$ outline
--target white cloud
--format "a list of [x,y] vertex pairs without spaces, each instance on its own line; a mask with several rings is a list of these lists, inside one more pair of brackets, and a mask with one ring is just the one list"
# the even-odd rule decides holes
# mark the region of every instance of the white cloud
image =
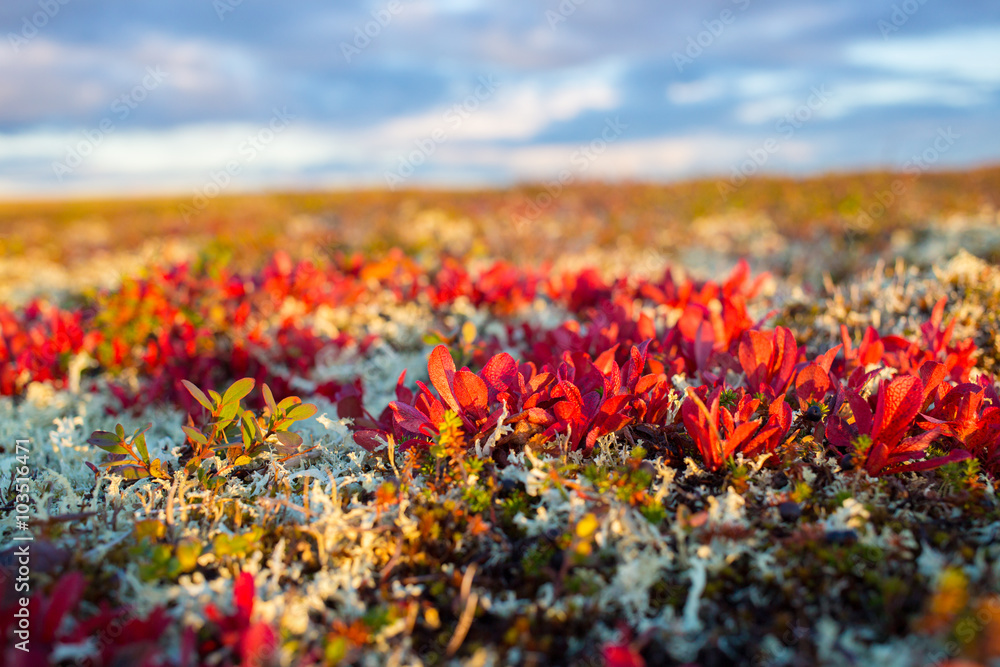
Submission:
[[734,111],[734,116],[740,123],[753,125],[776,122],[787,114],[791,113],[803,103],[789,94],[758,99],[739,104]]
[[216,110],[235,111],[255,97],[261,69],[250,54],[240,49],[196,39],[173,40],[155,34],[136,44],[126,46],[78,45],[53,41],[40,36],[21,46],[17,52],[9,48],[0,49],[0,121],[19,123],[37,121],[42,118],[71,118],[106,113],[116,98],[127,93],[140,83],[150,67],[160,69],[167,74],[158,103],[175,107],[212,111]]
[[[420,114],[392,119],[366,133],[375,142],[385,145],[411,145],[414,140],[428,137],[437,129],[444,131],[450,141],[527,140],[554,124],[570,120],[588,111],[609,111],[618,107],[621,100],[617,87],[609,81],[596,80],[585,82],[576,80],[551,86],[533,82],[510,85],[500,80],[495,93],[480,100],[473,96],[457,98],[453,104],[441,106]],[[456,105],[465,107],[456,111]]]
[[827,104],[820,109],[817,114],[828,118],[840,117],[866,107],[885,106],[918,105],[961,107],[987,102],[988,98],[979,91],[964,85],[931,81],[900,79],[886,79],[864,82],[842,82],[830,87],[834,94]]
[[[746,158],[747,147],[756,147],[752,140],[738,135],[700,133],[692,136],[625,139],[607,145],[607,149],[592,161],[582,159],[582,149],[587,142],[553,144],[519,147],[482,147],[474,148],[446,146],[436,158],[438,164],[459,166],[500,167],[514,179],[552,179],[564,168],[572,173],[575,179],[675,178],[708,173],[727,173],[733,165]],[[784,141],[774,160],[776,164],[806,164],[816,156],[812,145],[800,140]]]
[[674,104],[680,105],[697,104],[721,98],[727,89],[724,81],[721,77],[711,77],[687,83],[674,83],[667,87],[667,99]]
[[905,37],[892,34],[889,39],[858,42],[847,47],[846,56],[849,63],[916,75],[937,75],[974,83],[994,86],[1000,83],[1000,29],[993,27],[916,37]]

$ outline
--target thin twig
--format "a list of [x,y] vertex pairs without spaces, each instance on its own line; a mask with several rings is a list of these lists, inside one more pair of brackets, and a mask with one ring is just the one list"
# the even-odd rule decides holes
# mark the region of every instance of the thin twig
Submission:
[[450,657],[456,653],[464,641],[471,626],[478,603],[478,594],[470,593],[472,581],[476,571],[476,564],[472,563],[466,570],[461,587],[461,599],[466,603],[454,633],[446,648],[446,654]]

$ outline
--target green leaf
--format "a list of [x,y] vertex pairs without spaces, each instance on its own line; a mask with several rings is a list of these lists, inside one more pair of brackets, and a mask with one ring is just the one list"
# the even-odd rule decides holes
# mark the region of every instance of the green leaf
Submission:
[[269,387],[266,383],[263,383],[262,388],[262,393],[264,397],[266,405],[268,408],[271,414],[273,414],[277,411],[277,407],[272,393]]
[[146,463],[150,462],[144,433],[140,433],[133,437],[133,443],[137,448],[139,452],[141,460]]
[[126,479],[138,479],[148,477],[150,473],[143,467],[137,464],[133,461],[126,460],[122,461],[115,461],[104,464],[107,469],[118,468],[118,473]]
[[425,344],[435,346],[447,342],[439,333],[435,332],[431,332],[423,335],[422,339]]
[[149,477],[149,472],[140,466],[130,466],[122,469],[121,474],[126,479],[140,479]]
[[125,438],[125,434],[124,427],[120,424],[116,424],[116,433],[120,441],[123,441]]
[[208,394],[214,400],[215,405],[219,405],[222,401],[222,397],[219,393],[214,390],[209,389]]
[[251,392],[255,385],[255,380],[251,378],[244,378],[237,381],[227,389],[222,399],[223,407],[233,403],[239,403],[239,401]]
[[294,407],[286,413],[285,418],[286,420],[295,421],[299,421],[307,419],[313,416],[317,412],[318,408],[314,404],[303,403]]
[[131,454],[130,450],[125,447],[121,439],[114,433],[102,431],[95,431],[88,440],[87,442],[111,454],[122,454],[127,455]]
[[182,572],[189,572],[195,569],[197,565],[197,559],[201,554],[203,549],[200,542],[191,538],[186,538],[179,543],[176,550],[176,556],[180,568]]
[[181,426],[182,430],[195,442],[204,445],[208,444],[208,439],[200,430],[187,426]]
[[284,448],[295,450],[301,445],[303,441],[300,435],[290,432],[284,431],[275,434],[275,438],[281,445]]
[[[219,413],[220,421],[222,422],[229,422],[233,420],[240,408],[239,401],[228,403],[224,403]],[[228,426],[228,423],[223,426],[223,427]]]
[[210,399],[195,385],[187,380],[182,380],[181,382],[192,396],[204,407],[211,412],[214,408],[214,407]]
[[244,410],[242,417],[243,423],[245,424],[253,440],[257,440],[261,434],[254,413],[249,410]]
[[283,411],[287,410],[294,405],[300,404],[302,402],[300,398],[296,396],[290,396],[285,398],[277,404],[277,408],[279,411]]
[[134,460],[126,459],[122,460],[111,461],[104,464],[103,463],[104,467],[109,468],[127,466],[136,467],[140,467]]
[[111,444],[119,444],[122,439],[115,433],[104,431],[94,431],[86,442],[96,446],[103,446]]

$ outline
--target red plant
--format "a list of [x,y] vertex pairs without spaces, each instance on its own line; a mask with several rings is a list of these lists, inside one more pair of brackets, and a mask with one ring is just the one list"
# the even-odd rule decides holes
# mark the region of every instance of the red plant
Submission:
[[918,422],[919,428],[937,431],[943,436],[953,439],[955,443],[979,458],[993,475],[1000,473],[1000,400],[992,383],[984,378],[981,384],[963,383],[952,388],[938,400],[933,410],[923,415],[924,421]]
[[[26,608],[29,620],[28,652],[16,647],[25,638],[19,625],[19,606],[13,606],[0,613],[0,655],[7,667],[43,667],[55,663],[53,655],[59,645],[79,645],[96,640],[97,660],[93,663],[106,665],[127,663],[144,667],[162,663],[163,655],[157,643],[168,620],[165,612],[157,607],[146,619],[131,616],[126,609],[111,609],[103,604],[99,612],[85,619],[78,616],[78,607],[86,586],[85,576],[77,571],[63,576],[53,585],[51,593],[37,592],[30,599]],[[113,623],[121,626],[112,629]]]
[[925,400],[925,385],[918,376],[898,375],[888,382],[882,382],[874,394],[877,403],[873,414],[871,406],[856,390],[848,388],[841,391],[836,405],[837,411],[843,405],[845,398],[853,418],[853,424],[839,414],[828,419],[825,434],[830,444],[842,451],[854,451],[864,458],[856,463],[872,475],[881,475],[907,471],[918,471],[938,467],[947,463],[968,458],[969,452],[956,448],[946,456],[923,461],[927,447],[939,434],[938,430],[931,430],[912,437],[905,437],[911,430]]
[[791,425],[792,409],[782,400],[772,401],[768,407],[765,422],[763,414],[754,420],[762,401],[748,395],[742,390],[730,390],[729,400],[735,402],[735,410],[719,405],[725,389],[720,385],[708,397],[708,407],[696,390],[688,389],[687,398],[681,406],[681,416],[684,424],[699,450],[708,470],[718,470],[739,451],[749,458],[775,451]]
[[607,643],[602,649],[602,655],[605,667],[645,667],[645,661],[636,649],[629,644],[625,643]]
[[255,592],[254,576],[247,572],[242,572],[235,581],[233,588],[233,602],[234,610],[228,614],[221,613],[213,603],[205,606],[205,614],[210,622],[208,629],[209,638],[201,642],[199,650],[203,657],[215,652],[220,648],[229,648],[235,661],[212,662],[213,664],[236,665],[243,667],[255,667],[270,663],[277,646],[277,636],[271,626],[262,622],[252,622]]
[[738,347],[739,360],[747,379],[747,384],[751,391],[762,393],[769,401],[783,395],[792,381],[799,353],[794,337],[788,329],[779,326],[773,332],[767,333],[755,330],[748,330],[744,332]]

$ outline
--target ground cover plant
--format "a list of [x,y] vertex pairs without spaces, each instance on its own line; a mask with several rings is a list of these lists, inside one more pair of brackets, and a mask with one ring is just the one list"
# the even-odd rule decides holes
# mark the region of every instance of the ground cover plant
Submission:
[[[263,243],[251,261],[217,243],[68,291],[29,295],[0,306],[0,529],[6,541],[31,534],[30,589],[22,605],[16,545],[0,553],[5,592],[0,602],[0,654],[5,664],[170,665],[804,665],[809,664],[988,665],[1000,658],[1000,502],[1000,401],[996,380],[1000,268],[960,250],[933,262],[877,261],[840,279],[811,282],[788,267],[743,261],[699,276],[633,247],[538,263],[496,258],[474,234],[472,247],[326,247],[310,254]],[[905,243],[927,246],[948,230],[937,222]],[[31,620],[31,653],[18,650],[21,607]],[[897,233],[890,256],[907,254]],[[882,252],[873,235],[861,254]]]

